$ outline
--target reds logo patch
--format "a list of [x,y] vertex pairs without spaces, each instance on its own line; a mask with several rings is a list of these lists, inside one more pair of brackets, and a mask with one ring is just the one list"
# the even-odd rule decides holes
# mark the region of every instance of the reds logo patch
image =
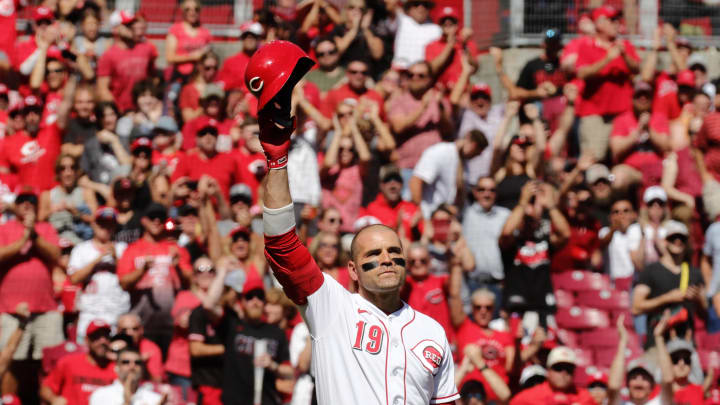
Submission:
[[426,339],[419,342],[416,346],[411,349],[412,353],[417,357],[420,362],[432,375],[436,375],[442,363],[444,352],[443,348],[437,343],[431,340]]

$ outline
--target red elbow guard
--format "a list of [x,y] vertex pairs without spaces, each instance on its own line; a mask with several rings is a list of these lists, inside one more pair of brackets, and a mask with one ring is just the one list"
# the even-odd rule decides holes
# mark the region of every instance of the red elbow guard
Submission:
[[306,247],[302,245],[293,228],[285,234],[274,236],[265,235],[265,255],[275,276],[282,286],[287,296],[297,305],[307,305],[307,297],[316,291],[322,286],[324,279],[321,271],[311,256]]

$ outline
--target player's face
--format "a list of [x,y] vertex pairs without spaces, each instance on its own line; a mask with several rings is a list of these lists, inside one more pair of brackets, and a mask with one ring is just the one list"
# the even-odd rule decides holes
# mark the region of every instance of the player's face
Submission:
[[405,259],[400,240],[393,230],[378,228],[360,233],[356,242],[357,252],[356,257],[349,264],[351,278],[359,283],[360,289],[376,294],[381,293],[397,292],[401,287],[405,279],[406,270]]

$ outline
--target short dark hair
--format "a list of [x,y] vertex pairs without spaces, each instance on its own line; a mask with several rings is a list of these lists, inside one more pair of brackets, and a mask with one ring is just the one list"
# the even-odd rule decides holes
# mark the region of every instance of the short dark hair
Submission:
[[368,225],[360,229],[355,235],[352,240],[350,248],[350,254],[352,262],[356,262],[356,255],[358,254],[357,249],[357,241],[360,235],[365,232],[377,228],[391,230],[389,231],[393,232],[396,236],[397,234],[394,229],[386,225],[382,224],[371,224],[373,225]]
[[332,43],[335,48],[336,49],[337,49],[337,45],[336,44],[332,38],[327,36],[323,36],[323,37],[318,38],[315,42],[313,49],[316,50],[320,44],[324,42],[328,42]]
[[467,134],[468,139],[475,143],[480,150],[483,150],[489,146],[488,141],[486,136],[481,130],[477,129],[473,129]]
[[137,101],[140,96],[149,91],[154,97],[160,100],[164,99],[163,98],[163,92],[161,87],[156,85],[152,78],[147,78],[142,80],[135,83],[132,89],[132,95],[133,101],[137,106]]

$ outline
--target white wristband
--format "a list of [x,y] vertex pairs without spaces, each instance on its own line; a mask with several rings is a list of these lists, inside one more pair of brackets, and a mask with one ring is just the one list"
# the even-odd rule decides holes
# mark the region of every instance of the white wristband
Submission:
[[263,217],[264,233],[269,236],[275,236],[285,234],[296,226],[294,210],[294,206],[292,202],[288,205],[280,208],[271,208],[263,207]]

